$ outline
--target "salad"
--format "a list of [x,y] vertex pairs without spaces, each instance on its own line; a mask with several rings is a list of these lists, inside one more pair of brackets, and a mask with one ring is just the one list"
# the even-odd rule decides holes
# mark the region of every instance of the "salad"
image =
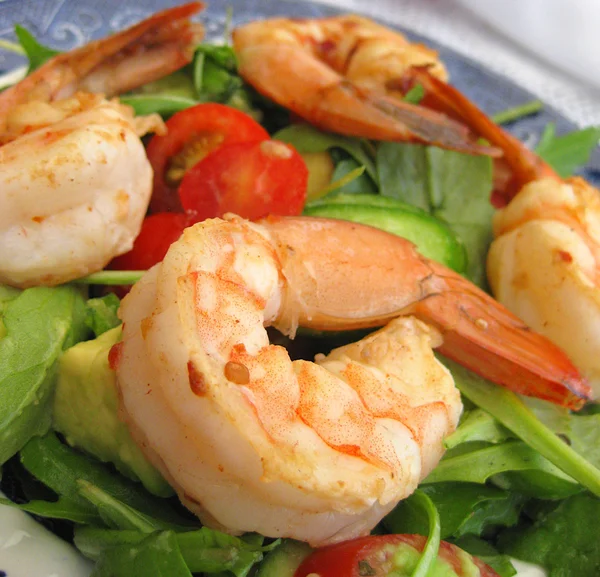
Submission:
[[[6,250],[0,260],[0,421],[3,506],[25,511],[93,562],[92,575],[410,576],[515,575],[520,560],[542,567],[550,577],[599,575],[600,549],[595,520],[600,510],[599,413],[587,380],[594,386],[595,359],[568,351],[573,344],[549,334],[572,357],[526,327],[487,295],[486,259],[494,234],[489,279],[495,294],[513,311],[524,300],[511,292],[514,270],[547,275],[542,256],[522,265],[510,234],[537,217],[540,190],[555,216],[567,191],[574,199],[568,217],[555,217],[588,241],[578,202],[595,209],[595,191],[581,179],[562,181],[585,162],[600,135],[594,128],[558,137],[550,125],[532,154],[447,84],[443,65],[429,49],[416,46],[400,83],[387,85],[393,98],[370,92],[349,69],[337,71],[335,47],[352,31],[370,48],[407,46],[400,35],[355,16],[306,23],[279,19],[238,27],[233,45],[200,43],[201,30],[188,20],[201,6],[190,4],[156,15],[127,32],[63,56],[39,44],[23,27],[16,30],[30,63],[27,78],[1,95],[0,172],[6,206],[1,219]],[[48,200],[21,180],[32,157],[49,170],[47,190],[61,183],[61,195]],[[43,211],[87,194],[79,213],[58,223]],[[150,61],[148,79],[115,73],[129,55]],[[557,266],[579,264],[576,244],[559,245]],[[310,88],[333,70],[345,80],[311,97]],[[182,357],[185,392],[180,401],[160,404],[160,395],[176,395]],[[273,321],[270,340],[286,346],[295,364],[265,343],[264,327]],[[296,414],[283,422],[293,386],[301,392]],[[316,28],[324,54],[304,53]],[[495,121],[511,121],[538,108],[530,104]],[[538,233],[527,242],[530,252],[543,255]],[[492,216],[504,205],[504,222],[492,232]],[[10,232],[24,210],[33,223]],[[323,283],[316,295],[303,288],[316,280]],[[67,141],[71,147],[65,162],[57,152]],[[206,401],[224,393],[215,412]],[[532,303],[543,306],[545,297],[533,292]],[[390,310],[380,305],[399,292]],[[245,424],[233,428],[227,413]],[[96,91],[120,98],[108,102]],[[74,81],[64,69],[81,72]],[[73,83],[79,92],[62,94]],[[405,388],[412,377],[420,388]]]

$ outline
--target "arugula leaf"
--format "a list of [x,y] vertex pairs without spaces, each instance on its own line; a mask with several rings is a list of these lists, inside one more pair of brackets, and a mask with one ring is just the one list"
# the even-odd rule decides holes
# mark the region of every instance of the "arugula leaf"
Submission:
[[114,293],[110,293],[102,297],[89,299],[86,304],[86,314],[85,323],[93,332],[96,337],[121,324],[121,320],[117,317],[117,312],[120,305],[120,300]]
[[93,524],[102,521],[96,513],[83,508],[71,499],[67,497],[62,496],[56,501],[51,501],[35,500],[20,504],[4,498],[0,498],[0,504],[10,506],[38,516],[47,518],[68,520],[75,523],[86,524]]
[[500,553],[491,545],[487,541],[478,538],[473,535],[466,535],[458,539],[453,539],[449,541],[472,555],[477,557],[495,570],[501,577],[513,577],[517,572],[513,566],[509,557]]
[[456,431],[444,440],[444,444],[447,449],[451,449],[461,444],[477,441],[482,441],[490,443],[499,443],[504,441],[512,436],[510,432],[488,413],[480,409],[474,409],[467,414],[461,421]]
[[[370,177],[364,173],[365,167],[352,158],[347,158],[337,163],[331,178],[331,184],[346,182],[334,188],[336,194],[351,194],[376,193],[376,187]],[[347,177],[352,177],[347,182],[341,180]],[[322,198],[327,195],[323,195]]]
[[447,222],[464,243],[468,258],[467,277],[478,286],[486,287],[485,257],[493,236],[491,222],[494,209],[490,201],[492,186],[492,163],[488,157],[468,155],[433,147],[390,142],[379,145],[376,160],[381,195],[397,198],[428,211],[433,215]]
[[60,52],[40,44],[34,36],[25,28],[17,24],[15,27],[15,33],[29,60],[29,67],[27,73],[28,75],[53,57],[61,53]]
[[[511,526],[516,523],[524,500],[518,495],[512,495],[498,488],[475,483],[453,482],[447,482],[421,486],[420,490],[428,496],[435,506],[439,514],[441,525],[441,539],[455,538],[468,534],[479,536],[490,526],[502,525]],[[412,496],[400,502],[392,512],[386,516],[383,523],[391,533],[408,533],[427,534],[427,521],[421,509],[417,507]]]
[[60,442],[53,432],[43,437],[38,437],[31,440],[20,452],[21,463],[30,473],[60,496],[68,497],[85,511],[95,514],[98,510],[95,503],[91,503],[81,492],[81,481],[91,484],[118,502],[152,519],[157,527],[169,529],[175,527],[190,526],[189,521],[176,513],[170,506],[167,500],[153,497],[137,484],[132,483],[119,474],[113,473],[96,460],[77,452]]
[[[269,551],[278,546],[279,540],[267,546],[263,546],[262,536],[247,535],[242,538],[232,536],[204,527],[198,530],[183,532],[174,532],[178,548],[188,569],[194,573],[214,573],[224,571],[230,571],[241,577],[247,574],[253,565],[261,560],[264,552]],[[74,535],[74,543],[81,552],[90,559],[97,560],[106,556],[107,552],[117,547],[139,546],[149,535],[140,531],[126,530],[103,529],[92,527],[76,527]]]
[[91,577],[145,577],[152,575],[163,577],[192,577],[192,574],[188,568],[182,556],[174,533],[170,531],[165,531],[149,535],[138,544],[126,544],[106,550],[97,562]]
[[336,148],[340,148],[349,154],[360,165],[365,167],[365,171],[371,178],[376,185],[378,181],[377,174],[374,162],[366,151],[361,140],[354,138],[322,132],[315,128],[307,124],[295,124],[286,127],[274,134],[272,138],[293,145],[300,153],[311,152],[322,152]]
[[132,94],[119,97],[122,103],[132,107],[136,115],[148,115],[153,113],[157,113],[163,117],[168,117],[182,110],[198,104],[198,100],[183,96],[164,94]]
[[583,166],[587,163],[593,150],[598,146],[600,135],[600,127],[591,127],[556,137],[556,124],[550,123],[546,127],[535,150],[537,154],[549,164],[561,177],[565,178],[572,175],[578,167]]
[[25,290],[7,304],[2,318],[6,334],[0,340],[0,464],[4,463],[33,437],[44,433],[48,430],[51,420],[51,398],[56,376],[57,361],[63,350],[83,338],[87,331],[84,322],[84,299],[76,288],[63,286],[55,288],[36,287]]
[[600,499],[586,494],[579,494],[563,501],[555,509],[537,518],[529,527],[519,527],[502,534],[497,542],[500,550],[518,559],[544,566],[548,571],[549,577],[597,577],[600,573],[600,534],[598,522],[600,515]]
[[600,470],[575,451],[537,418],[516,395],[507,389],[493,384],[478,376],[459,364],[440,356],[440,360],[451,370],[457,386],[463,395],[478,406],[487,411],[534,450],[536,460],[543,456],[563,471],[595,494],[600,496]]

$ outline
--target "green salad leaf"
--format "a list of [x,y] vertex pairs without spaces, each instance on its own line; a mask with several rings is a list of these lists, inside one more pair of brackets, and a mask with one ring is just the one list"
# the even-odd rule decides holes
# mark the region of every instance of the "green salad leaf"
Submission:
[[[140,485],[129,481],[121,475],[110,471],[97,460],[77,452],[61,442],[53,432],[45,436],[32,439],[20,452],[20,460],[25,469],[61,497],[69,499],[80,507],[81,513],[96,514],[95,524],[102,525],[109,521],[113,526],[119,524],[114,520],[118,518],[123,519],[123,528],[130,528],[134,515],[143,516],[146,520],[151,519],[152,527],[168,529],[193,526],[189,521],[172,509],[168,500],[154,497],[144,490]],[[130,517],[126,517],[126,512],[130,512]]]
[[40,44],[34,36],[25,28],[17,24],[15,27],[15,33],[19,42],[23,49],[29,61],[29,66],[27,74],[29,74],[41,66],[50,59],[60,53],[60,52]]
[[[263,539],[259,536],[247,535],[242,538],[230,536],[204,527],[200,529],[184,532],[168,531],[179,557],[178,562],[182,561],[188,571],[195,573],[206,573],[210,574],[228,571],[239,577],[245,577],[256,563],[262,560],[263,554],[279,545],[279,540],[267,546],[263,546]],[[143,549],[153,542],[146,533],[130,530],[118,530],[89,527],[79,527],[75,529],[74,543],[84,555],[109,567],[119,575],[128,568],[126,550],[132,551],[132,555],[138,555],[137,550],[143,550],[139,554],[148,555]],[[155,532],[149,536],[155,538],[166,532]]]
[[556,135],[556,127],[554,123],[550,123],[546,127],[535,150],[537,154],[549,164],[563,178],[570,176],[580,167],[587,163],[593,150],[598,146],[600,138],[600,127],[591,127],[559,136]]
[[57,361],[64,349],[83,339],[88,330],[85,324],[85,301],[80,292],[72,287],[59,287],[55,288],[35,287],[23,291],[15,297],[13,292],[2,291],[13,300],[4,300],[2,319],[5,333],[0,342],[0,464],[4,463],[33,437],[44,433],[49,429],[51,421],[51,398],[56,376]]
[[[440,357],[443,363],[451,370],[458,388],[469,400],[488,412],[507,428],[526,443],[535,454],[534,458],[546,472],[553,473],[551,469],[539,459],[544,457],[567,475],[600,497],[600,470],[578,453],[538,419],[517,396],[506,388],[495,385],[449,359]],[[526,449],[514,445],[524,457]],[[438,467],[432,475],[441,475]],[[560,478],[554,475],[555,479]]]
[[86,313],[85,322],[92,332],[97,337],[122,323],[117,314],[120,304],[120,300],[113,292],[101,297],[89,299],[86,303]]
[[491,221],[494,209],[490,202],[492,187],[492,163],[488,157],[468,155],[427,146],[387,142],[379,145],[376,161],[381,195],[393,197],[428,211],[434,216],[447,222],[464,243],[468,258],[466,276],[477,285],[486,287],[485,257],[492,239]]
[[549,577],[597,577],[600,573],[600,531],[598,523],[600,516],[600,499],[587,494],[579,494],[562,501],[558,506],[534,519],[528,526],[521,526],[507,531],[501,535],[498,544],[500,550],[518,559],[541,565],[547,569]]
[[457,539],[452,539],[449,541],[472,555],[477,557],[491,567],[502,577],[513,577],[517,572],[508,556],[500,553],[487,541],[471,535],[466,535]]
[[[505,491],[491,486],[465,482],[444,482],[427,485],[423,485],[419,488],[434,504],[438,512],[441,525],[441,539],[457,538],[466,535],[482,536],[489,526],[512,526],[517,522],[524,499],[518,495],[512,495]],[[384,524],[391,533],[408,533],[427,534],[427,520],[422,511],[421,507],[416,504],[413,495],[398,504],[392,512],[385,517]]]

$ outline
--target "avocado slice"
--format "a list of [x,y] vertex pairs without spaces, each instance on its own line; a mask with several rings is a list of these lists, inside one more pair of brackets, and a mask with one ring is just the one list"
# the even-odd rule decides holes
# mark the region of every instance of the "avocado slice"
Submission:
[[65,351],[59,362],[58,379],[54,397],[53,422],[54,429],[63,434],[68,443],[89,453],[103,461],[113,463],[122,474],[132,479],[141,481],[147,490],[156,495],[166,497],[173,494],[173,490],[145,457],[132,438],[127,427],[118,417],[118,399],[114,372],[109,368],[108,355],[111,348],[121,337],[121,326],[104,333],[96,339],[79,343]]

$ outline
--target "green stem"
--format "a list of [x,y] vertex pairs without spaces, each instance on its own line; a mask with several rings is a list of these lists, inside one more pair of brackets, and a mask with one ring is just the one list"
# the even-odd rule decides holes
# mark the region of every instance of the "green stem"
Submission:
[[73,282],[77,284],[94,285],[132,285],[139,281],[146,271],[140,271],[130,270],[128,271],[104,270],[77,279]]
[[343,187],[361,176],[365,172],[366,166],[359,166],[337,180],[331,183],[323,190],[317,196],[321,197],[331,193],[332,192]]
[[510,108],[492,116],[493,121],[498,124],[504,124],[515,121],[526,116],[532,115],[543,109],[543,103],[539,100],[535,100],[524,104]]
[[437,558],[440,544],[441,526],[439,515],[437,510],[434,504],[431,500],[424,492],[418,490],[414,493],[413,498],[427,513],[429,525],[429,536],[418,563],[413,572],[411,577],[427,577],[432,574],[433,567]]
[[26,53],[22,46],[20,44],[6,40],[0,38],[0,49],[1,49],[22,55],[25,55]]
[[455,379],[456,385],[464,396],[489,413],[517,436],[560,469],[596,495],[600,497],[600,471],[564,442],[540,421],[514,393],[500,386],[495,385],[476,375],[449,359],[443,358],[443,361],[451,371]]

